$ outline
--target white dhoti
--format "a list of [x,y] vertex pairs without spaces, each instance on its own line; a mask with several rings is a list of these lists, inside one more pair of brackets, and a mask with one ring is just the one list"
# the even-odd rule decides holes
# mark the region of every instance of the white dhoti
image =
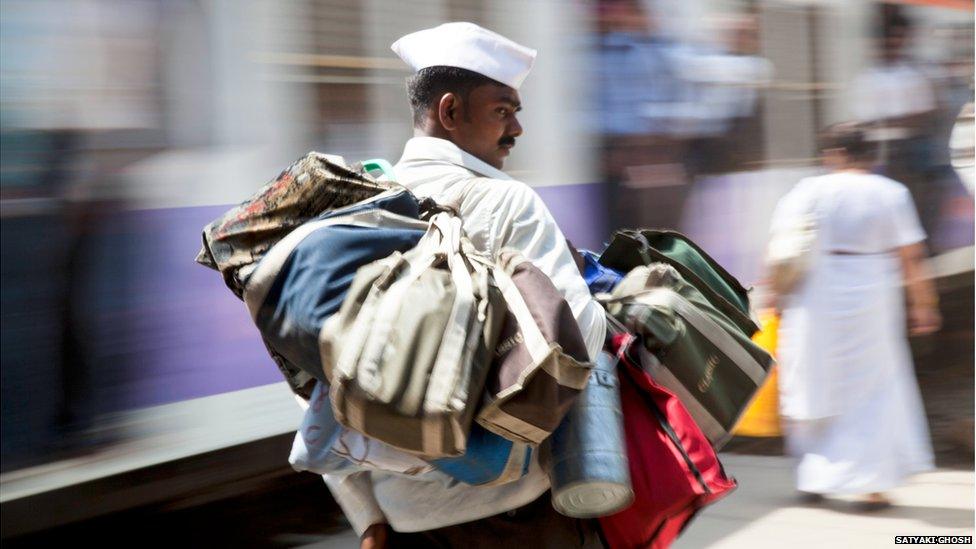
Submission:
[[930,469],[933,464],[926,419],[908,348],[898,257],[885,253],[858,255],[820,255],[801,292],[792,298],[782,317],[779,355],[783,366],[780,381],[782,411],[786,421],[789,451],[798,458],[797,488],[804,492],[824,494],[850,494],[880,492],[896,487],[909,475]]

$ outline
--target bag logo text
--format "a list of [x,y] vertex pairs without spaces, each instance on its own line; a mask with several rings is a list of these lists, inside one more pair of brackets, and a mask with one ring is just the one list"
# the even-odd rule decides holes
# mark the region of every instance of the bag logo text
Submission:
[[518,345],[522,343],[524,339],[521,330],[514,335],[499,343],[496,347],[495,353],[496,357],[501,357]]
[[706,367],[704,373],[698,383],[697,388],[699,392],[704,393],[708,390],[713,380],[715,367],[716,368],[719,363],[718,357],[712,354],[706,361]]

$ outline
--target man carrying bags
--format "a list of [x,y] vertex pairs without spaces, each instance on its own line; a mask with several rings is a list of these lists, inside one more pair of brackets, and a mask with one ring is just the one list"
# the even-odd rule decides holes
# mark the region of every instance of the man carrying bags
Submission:
[[[478,250],[494,257],[503,248],[515,249],[548,276],[569,305],[583,335],[590,358],[594,359],[603,345],[606,327],[603,309],[591,298],[558,225],[535,191],[500,171],[522,129],[515,114],[522,108],[518,89],[530,70],[537,52],[471,23],[450,23],[403,36],[391,47],[415,72],[407,84],[414,121],[414,138],[409,140],[395,169],[397,181],[419,196],[455,208],[463,221],[463,230]],[[529,543],[537,547],[601,547],[597,526],[559,515],[549,503],[549,478],[533,456],[527,475],[516,481],[495,486],[472,486],[450,481],[450,477],[436,470],[411,477],[381,470],[326,475],[325,480],[366,547],[441,546],[490,547],[502,540],[517,547]]]

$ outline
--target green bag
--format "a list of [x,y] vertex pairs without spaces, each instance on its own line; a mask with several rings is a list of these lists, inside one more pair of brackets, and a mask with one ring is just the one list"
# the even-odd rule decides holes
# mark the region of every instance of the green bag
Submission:
[[730,438],[736,423],[758,390],[763,384],[773,363],[772,357],[746,335],[696,287],[684,279],[676,268],[663,262],[634,268],[615,289],[611,298],[604,299],[610,313],[628,329],[643,337],[642,351],[653,357],[642,357],[641,362],[653,379],[676,395],[717,450]]
[[660,262],[673,266],[682,277],[702,293],[709,303],[724,314],[741,331],[749,338],[760,329],[751,316],[748,291],[729,273],[689,238],[675,231],[644,229],[639,230],[628,229],[615,232],[610,244],[598,260],[602,265],[623,272],[628,272],[638,266]]

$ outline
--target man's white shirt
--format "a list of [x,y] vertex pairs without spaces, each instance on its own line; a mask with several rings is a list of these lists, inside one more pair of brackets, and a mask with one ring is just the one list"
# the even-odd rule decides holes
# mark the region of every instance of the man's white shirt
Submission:
[[[517,250],[550,278],[570,306],[579,325],[591,358],[595,358],[604,341],[606,327],[603,308],[593,300],[578,270],[563,234],[540,197],[527,185],[465,152],[449,141],[430,137],[415,137],[407,142],[402,158],[395,167],[397,182],[407,187],[420,198],[431,198],[440,204],[455,207],[462,218],[463,229],[477,249],[493,255],[504,248]],[[480,519],[516,508],[534,501],[550,487],[548,477],[534,459],[527,475],[520,480],[498,486],[480,487],[457,483],[441,472],[434,471],[411,477],[379,470],[325,475],[325,481],[357,533],[361,535],[370,524],[386,522],[399,531],[422,531]]]
[[456,206],[461,217],[464,231],[478,249],[495,255],[503,248],[515,249],[548,276],[570,306],[583,334],[591,357],[595,357],[604,344],[605,318],[602,307],[593,300],[572,256],[564,235],[543,201],[533,189],[465,152],[449,141],[430,137],[415,137],[407,142],[402,158],[395,168],[397,180],[421,198],[429,197],[441,204]]

